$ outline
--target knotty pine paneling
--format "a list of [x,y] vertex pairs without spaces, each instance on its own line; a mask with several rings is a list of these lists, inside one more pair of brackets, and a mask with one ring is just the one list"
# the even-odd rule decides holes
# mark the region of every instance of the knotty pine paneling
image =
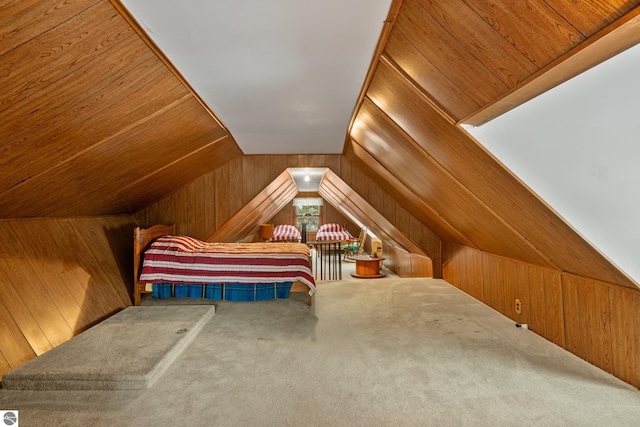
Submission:
[[[517,322],[528,324],[530,330],[600,368],[637,387],[640,385],[640,355],[638,351],[640,320],[640,291],[634,290],[614,284],[548,269],[493,255],[445,241],[443,275],[445,280]],[[518,315],[512,307],[517,297],[522,303],[522,313]],[[477,288],[468,283],[475,278],[476,282],[482,282],[482,292],[477,292]]]
[[135,223],[130,216],[114,216],[110,217],[15,220],[0,220],[0,240],[11,243],[0,245],[0,357],[5,363],[0,362],[0,375],[68,340],[82,331],[126,307],[131,305],[132,280],[132,233]]

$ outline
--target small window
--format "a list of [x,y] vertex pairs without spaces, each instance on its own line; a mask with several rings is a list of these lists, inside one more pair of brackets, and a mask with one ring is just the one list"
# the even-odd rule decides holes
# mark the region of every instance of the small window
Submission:
[[296,226],[301,229],[303,224],[306,224],[306,229],[309,231],[317,231],[320,221],[321,207],[324,201],[320,198],[294,198],[294,204],[296,211]]

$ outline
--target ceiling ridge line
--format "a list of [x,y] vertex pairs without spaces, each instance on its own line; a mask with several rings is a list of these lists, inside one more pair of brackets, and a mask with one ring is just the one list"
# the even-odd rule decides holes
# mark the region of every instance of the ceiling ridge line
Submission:
[[401,10],[403,0],[392,0],[386,19],[383,23],[383,27],[379,38],[360,92],[353,111],[347,130],[343,147],[342,154],[346,154],[346,148],[348,144],[351,132],[359,110],[365,98],[376,71],[377,67],[386,47],[390,34],[394,27]]
[[169,70],[185,87],[222,129],[228,134],[230,138],[243,154],[242,150],[233,137],[229,130],[216,115],[193,88],[179,71],[145,31],[140,24],[122,3],[121,0],[109,0],[114,7],[129,24],[138,35],[149,47],[165,65]]

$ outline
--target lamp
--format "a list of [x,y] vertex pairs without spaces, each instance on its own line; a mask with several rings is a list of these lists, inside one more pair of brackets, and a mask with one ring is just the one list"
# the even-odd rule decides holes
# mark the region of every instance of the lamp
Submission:
[[274,236],[274,225],[272,224],[261,224],[259,233],[260,237],[263,241],[267,241],[272,239]]

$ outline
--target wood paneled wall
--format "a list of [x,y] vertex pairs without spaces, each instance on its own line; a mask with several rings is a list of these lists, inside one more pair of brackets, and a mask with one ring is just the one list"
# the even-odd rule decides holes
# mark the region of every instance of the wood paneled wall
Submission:
[[292,167],[329,167],[335,171],[340,171],[340,155],[246,155],[233,160],[155,203],[137,212],[134,216],[139,225],[144,227],[160,223],[176,223],[178,233],[205,240],[209,237],[287,168]]
[[[518,323],[527,324],[532,331],[600,368],[635,386],[640,387],[640,338],[637,332],[640,328],[640,291],[592,279],[532,265],[451,243],[445,241],[443,275],[445,280]],[[515,311],[515,299],[521,300],[522,310],[520,314]]]
[[[345,226],[350,233],[355,236],[359,233],[360,228],[329,203],[325,203],[321,209],[320,220],[320,224],[327,223],[337,223]],[[290,224],[295,225],[296,210],[292,203],[282,209],[274,216],[268,222],[276,225],[281,224]],[[322,197],[316,192],[300,192],[295,196],[302,198],[306,197],[313,198]]]
[[[140,226],[145,227],[161,223],[165,224],[176,223],[178,233],[188,235],[205,240],[221,227],[246,204],[288,167],[328,167],[418,246],[439,266],[441,256],[440,239],[419,220],[402,206],[388,191],[382,189],[370,176],[344,156],[338,155],[257,155],[243,157],[230,162],[133,215]],[[350,222],[335,209],[327,209],[325,220],[342,223]],[[435,277],[441,277],[439,269],[434,272]],[[359,230],[349,230],[355,233]]]
[[91,326],[126,307],[131,305],[132,267],[132,235],[134,224],[131,216],[115,216],[111,217],[56,219],[8,220],[0,221],[0,297],[0,375],[66,341]]
[[56,217],[127,214],[140,209],[232,159],[242,155],[233,138],[183,81],[163,61],[108,0],[42,0],[3,2],[0,8],[0,90],[0,143],[2,147],[0,185],[0,218]]
[[421,222],[413,213],[408,211],[391,193],[392,189],[383,189],[373,177],[365,172],[358,164],[352,162],[350,158],[343,156],[340,178],[353,189],[379,212],[391,223],[429,256],[433,263],[433,277],[441,278],[441,239]]
[[258,233],[260,225],[267,222],[271,217],[290,203],[298,192],[298,188],[291,175],[287,171],[283,171],[275,180],[270,183],[248,203],[219,228],[205,241],[212,242],[229,242],[246,241],[247,236],[251,236],[250,241],[259,240]]
[[424,256],[418,254],[410,253],[399,248],[383,245],[384,265],[390,270],[400,277],[434,277],[433,273],[434,269],[432,260]]

